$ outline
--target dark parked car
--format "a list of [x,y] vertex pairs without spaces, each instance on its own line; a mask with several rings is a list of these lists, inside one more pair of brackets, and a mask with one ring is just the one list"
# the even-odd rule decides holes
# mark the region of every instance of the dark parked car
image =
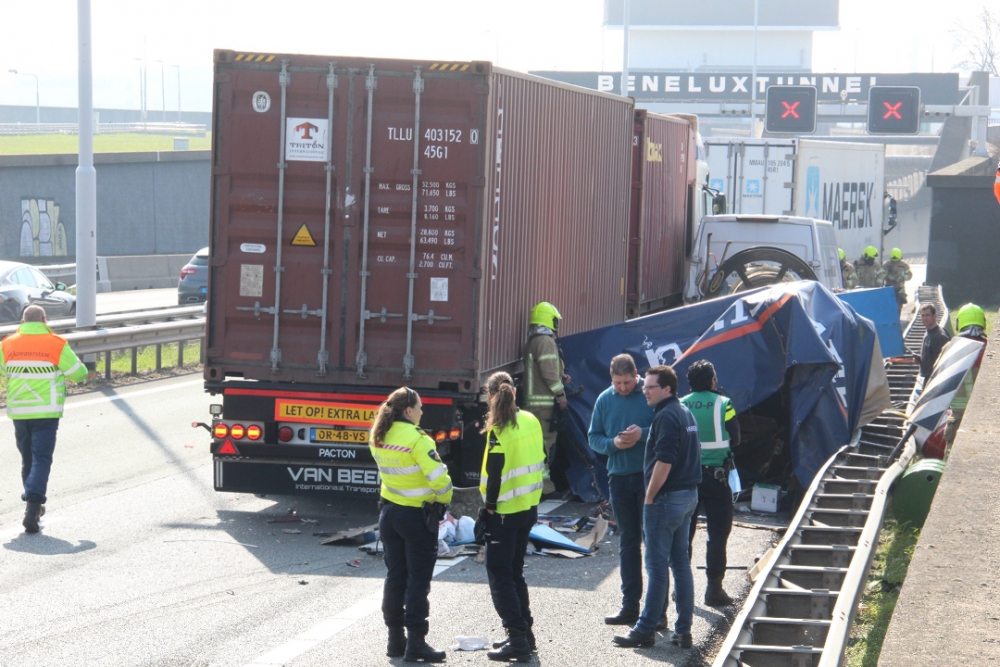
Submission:
[[7,323],[20,321],[24,309],[30,305],[40,305],[46,312],[48,319],[75,316],[75,296],[66,292],[66,285],[60,282],[55,284],[39,270],[29,265],[17,262],[0,261],[0,321]]
[[209,249],[206,247],[197,252],[181,270],[178,288],[178,303],[182,305],[207,301],[207,293]]

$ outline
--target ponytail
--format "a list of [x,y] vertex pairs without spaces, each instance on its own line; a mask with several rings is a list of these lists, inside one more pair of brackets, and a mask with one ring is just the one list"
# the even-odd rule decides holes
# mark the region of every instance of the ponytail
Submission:
[[494,428],[501,431],[511,425],[517,428],[516,417],[517,410],[513,380],[507,372],[498,372],[489,377],[487,384],[487,389],[489,396],[489,408],[486,423],[482,431],[486,433]]
[[380,406],[374,419],[370,434],[370,443],[376,447],[382,447],[384,443],[384,438],[395,421],[403,419],[405,410],[415,406],[419,397],[417,393],[408,387],[401,387],[390,394],[386,400]]

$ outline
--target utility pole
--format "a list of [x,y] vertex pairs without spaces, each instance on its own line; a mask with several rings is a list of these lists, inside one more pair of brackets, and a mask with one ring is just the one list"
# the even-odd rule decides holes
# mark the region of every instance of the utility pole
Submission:
[[621,95],[625,97],[629,97],[629,46],[630,24],[630,0],[624,0],[623,15],[623,36],[624,40],[623,49],[623,62],[621,88]]
[[751,120],[751,137],[756,139],[757,135],[756,117],[755,110],[757,90],[757,60],[758,38],[758,20],[759,0],[754,0],[754,20],[753,43],[753,57],[751,81],[751,106],[750,110]]
[[76,327],[96,326],[96,173],[93,160],[93,96],[92,75],[91,0],[77,0],[78,10],[78,79],[79,159],[75,175],[76,193],[76,277],[77,289],[76,312]]
[[145,122],[144,99],[143,68],[143,59],[136,57],[133,59],[139,63],[139,98],[140,105],[139,109],[140,113],[140,122]]
[[161,64],[161,100],[162,122],[166,123],[165,98],[165,84],[164,65],[165,65],[163,60],[157,60],[157,62]]
[[172,65],[171,67],[177,69],[177,104],[178,108],[177,117],[177,122],[180,123],[181,121],[181,98],[180,75],[180,65]]

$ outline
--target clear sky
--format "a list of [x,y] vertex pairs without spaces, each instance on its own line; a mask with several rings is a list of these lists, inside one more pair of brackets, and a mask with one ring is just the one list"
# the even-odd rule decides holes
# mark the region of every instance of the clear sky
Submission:
[[[99,108],[139,108],[139,58],[146,57],[148,109],[161,110],[164,89],[167,110],[176,110],[178,65],[183,110],[209,111],[211,107],[211,56],[214,48],[280,52],[460,60],[492,60],[507,68],[522,70],[595,70],[619,68],[620,59],[604,56],[620,47],[621,34],[603,34],[601,0],[340,0],[240,0],[173,0],[167,3],[144,0],[93,0],[94,103]],[[963,56],[955,47],[955,28],[961,21],[971,23],[985,0],[840,0],[840,30],[815,34],[812,70],[883,72],[932,71],[951,71]],[[0,104],[34,104],[35,78],[7,73],[12,69],[39,75],[41,105],[75,106],[77,53],[76,0],[0,0]]]

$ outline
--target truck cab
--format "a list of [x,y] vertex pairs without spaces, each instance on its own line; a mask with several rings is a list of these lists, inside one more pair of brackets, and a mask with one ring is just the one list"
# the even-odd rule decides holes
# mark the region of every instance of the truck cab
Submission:
[[696,233],[685,291],[685,302],[690,303],[776,283],[800,280],[816,280],[832,290],[839,290],[842,286],[838,249],[833,225],[827,221],[804,217],[757,215],[714,215],[703,217]]

